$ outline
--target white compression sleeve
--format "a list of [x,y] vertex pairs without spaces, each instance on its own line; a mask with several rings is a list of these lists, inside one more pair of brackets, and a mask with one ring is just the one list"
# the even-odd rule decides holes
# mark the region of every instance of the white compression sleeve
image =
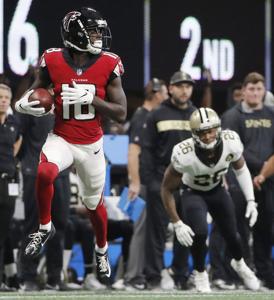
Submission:
[[243,167],[239,169],[235,170],[234,168],[233,170],[236,176],[238,182],[244,194],[247,201],[255,199],[253,185],[251,175],[248,168],[247,167],[246,163],[244,163]]

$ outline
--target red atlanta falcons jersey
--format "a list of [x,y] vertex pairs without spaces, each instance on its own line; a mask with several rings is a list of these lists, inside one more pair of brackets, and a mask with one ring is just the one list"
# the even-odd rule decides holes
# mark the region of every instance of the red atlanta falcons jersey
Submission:
[[55,95],[55,120],[54,133],[60,136],[70,143],[75,144],[90,144],[100,139],[103,134],[101,123],[101,115],[96,111],[92,105],[72,104],[63,103],[61,96],[62,89],[66,86],[72,86],[73,81],[95,95],[104,100],[106,96],[106,87],[110,80],[122,75],[124,71],[122,63],[118,56],[109,52],[102,52],[101,55],[95,56],[82,68],[75,67],[66,49],[58,48],[52,48],[45,51],[40,60],[40,66],[47,68],[53,87]]

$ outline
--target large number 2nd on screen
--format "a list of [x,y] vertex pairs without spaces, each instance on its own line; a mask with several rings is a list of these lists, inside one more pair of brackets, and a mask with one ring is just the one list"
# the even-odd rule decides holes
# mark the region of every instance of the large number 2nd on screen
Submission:
[[[64,120],[68,120],[71,118],[70,115],[70,107],[73,105],[74,107],[74,114],[73,118],[75,118],[77,120],[91,120],[95,118],[95,111],[94,107],[90,104],[89,106],[88,104],[88,112],[86,113],[82,113],[82,108],[83,104],[78,103],[76,104],[69,104],[69,102],[68,101],[64,101],[62,102],[63,112],[63,118]],[[80,86],[89,92],[92,92],[90,93],[95,94],[95,85],[91,84],[78,84],[78,86]],[[69,86],[68,84],[62,84],[62,89]]]

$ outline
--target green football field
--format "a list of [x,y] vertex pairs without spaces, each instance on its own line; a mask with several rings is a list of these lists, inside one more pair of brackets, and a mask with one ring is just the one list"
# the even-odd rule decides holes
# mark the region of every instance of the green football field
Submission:
[[0,300],[14,300],[18,299],[23,300],[54,300],[65,300],[63,299],[72,300],[87,300],[85,299],[94,300],[104,300],[102,299],[111,300],[128,299],[132,300],[136,299],[141,300],[151,300],[156,299],[167,300],[180,299],[185,300],[192,299],[199,300],[197,299],[210,300],[274,300],[274,292],[258,292],[254,293],[245,291],[239,292],[215,292],[208,294],[203,294],[203,295],[189,291],[187,292],[149,292],[149,291],[137,293],[109,291],[101,292],[100,293],[81,291],[76,292],[60,292],[48,293],[40,292],[32,293],[34,292],[24,293],[10,293],[6,292],[4,293],[0,293]]

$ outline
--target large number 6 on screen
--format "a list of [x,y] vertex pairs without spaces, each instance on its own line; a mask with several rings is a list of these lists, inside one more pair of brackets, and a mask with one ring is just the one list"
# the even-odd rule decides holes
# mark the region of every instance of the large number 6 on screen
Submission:
[[[95,118],[95,111],[94,107],[90,104],[89,106],[88,104],[88,112],[86,113],[82,113],[82,108],[83,104],[78,103],[76,104],[69,104],[68,102],[64,102],[64,100],[62,104],[63,108],[63,119],[65,120],[69,120],[70,118],[70,107],[73,105],[74,107],[74,118],[77,120],[90,120]],[[89,92],[90,92],[93,94],[95,94],[95,85],[91,84],[77,84],[77,85],[82,87]],[[69,86],[68,84],[62,84],[62,89]]]

